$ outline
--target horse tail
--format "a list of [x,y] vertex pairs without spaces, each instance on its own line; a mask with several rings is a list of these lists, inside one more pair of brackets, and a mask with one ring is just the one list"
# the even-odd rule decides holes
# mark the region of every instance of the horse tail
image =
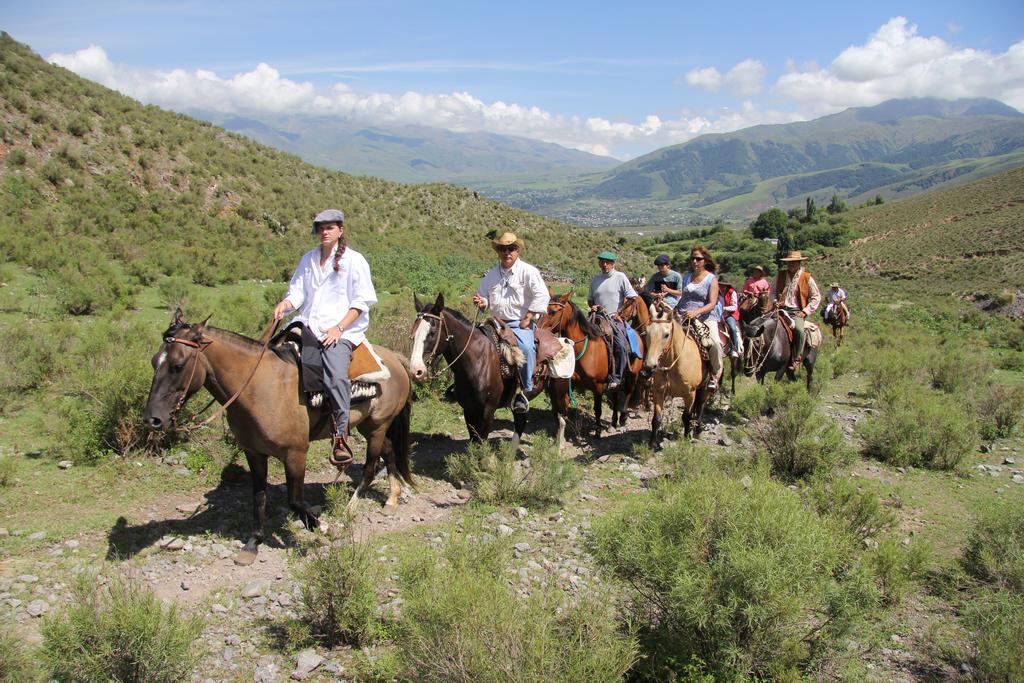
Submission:
[[386,435],[391,444],[395,457],[396,468],[401,478],[411,487],[415,489],[417,485],[410,470],[410,435],[411,413],[411,397],[392,421],[387,430]]

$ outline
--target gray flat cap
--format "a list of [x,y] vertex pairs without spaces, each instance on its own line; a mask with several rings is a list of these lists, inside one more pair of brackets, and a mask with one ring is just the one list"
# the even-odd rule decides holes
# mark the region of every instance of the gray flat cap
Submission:
[[336,222],[344,224],[344,214],[341,210],[333,209],[329,209],[322,211],[315,216],[312,226],[312,233],[316,235],[318,224],[328,222]]

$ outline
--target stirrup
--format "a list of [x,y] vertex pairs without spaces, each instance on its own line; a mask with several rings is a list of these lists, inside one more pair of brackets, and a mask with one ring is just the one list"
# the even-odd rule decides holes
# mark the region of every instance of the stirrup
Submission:
[[526,414],[529,410],[529,401],[525,394],[520,391],[513,397],[511,409],[513,413],[520,414]]
[[348,443],[345,435],[334,435],[332,442],[332,451],[329,457],[329,462],[340,470],[352,464],[355,459],[354,455]]

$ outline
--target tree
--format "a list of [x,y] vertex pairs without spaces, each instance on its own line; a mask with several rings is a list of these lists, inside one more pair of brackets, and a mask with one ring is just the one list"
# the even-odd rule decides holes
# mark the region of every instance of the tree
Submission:
[[816,206],[814,198],[810,196],[806,198],[806,208],[805,212],[806,222],[814,222],[815,218],[816,210]]
[[757,219],[750,224],[751,235],[756,239],[775,238],[779,237],[779,232],[786,227],[788,220],[787,214],[778,208],[773,208],[758,215]]
[[880,194],[876,194],[876,196],[874,200],[874,204],[877,205],[881,205],[885,202],[883,198]]
[[831,214],[836,214],[847,211],[847,205],[837,194],[833,194],[831,201],[826,210]]

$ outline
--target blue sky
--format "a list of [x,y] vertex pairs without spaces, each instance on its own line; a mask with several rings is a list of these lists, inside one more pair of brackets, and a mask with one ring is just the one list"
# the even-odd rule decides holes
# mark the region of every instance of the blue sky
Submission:
[[748,125],[806,119],[899,96],[991,96],[1024,110],[1024,2],[691,3],[681,2],[616,3],[607,7],[595,2],[147,2],[41,2],[5,2],[0,9],[0,27],[45,57],[136,98],[181,110],[200,108],[249,115],[314,113],[381,124],[423,123],[458,130],[482,130],[533,137],[624,159],[704,133],[729,131]]

